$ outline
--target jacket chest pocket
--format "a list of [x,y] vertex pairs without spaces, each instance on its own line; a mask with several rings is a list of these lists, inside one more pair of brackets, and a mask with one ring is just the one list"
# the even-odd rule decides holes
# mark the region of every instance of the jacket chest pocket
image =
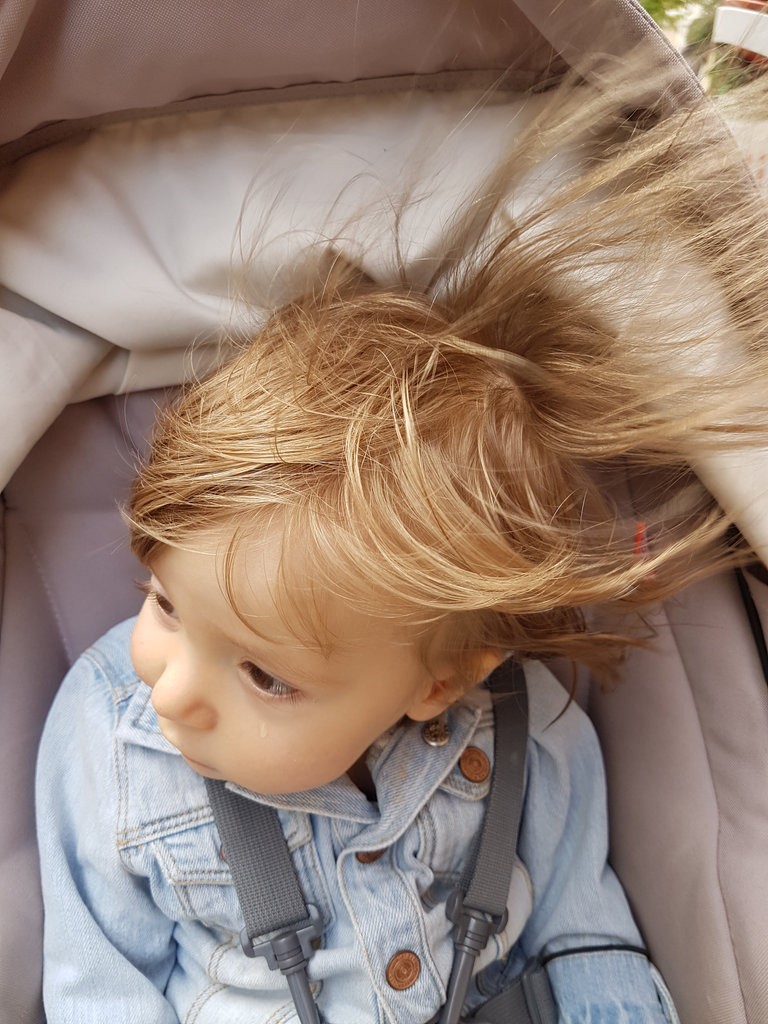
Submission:
[[429,864],[437,878],[458,879],[464,870],[468,853],[473,849],[484,820],[489,785],[486,779],[476,783],[469,782],[457,767],[446,778],[419,815],[420,849],[419,858]]
[[[134,873],[146,876],[155,902],[171,920],[197,920],[208,927],[232,934],[239,933],[243,919],[223,845],[214,821],[204,820],[194,825],[155,835],[124,853],[125,865]],[[327,914],[328,901],[323,892],[306,892],[306,873],[303,863],[314,855],[311,828],[305,815],[294,814],[285,826],[286,839],[309,901],[318,903],[322,913]]]
[[414,862],[402,866],[415,868],[421,880],[421,899],[426,906],[433,907],[444,904],[462,878],[468,857],[482,828],[485,812],[487,787],[455,788],[450,785],[450,776],[418,815],[415,823],[418,839]]
[[145,841],[122,850],[125,867],[132,873],[146,877],[155,904],[172,920],[199,920],[208,926],[232,932],[241,928],[241,914],[231,875],[216,827],[212,819],[174,830],[155,827],[153,835],[146,837]]

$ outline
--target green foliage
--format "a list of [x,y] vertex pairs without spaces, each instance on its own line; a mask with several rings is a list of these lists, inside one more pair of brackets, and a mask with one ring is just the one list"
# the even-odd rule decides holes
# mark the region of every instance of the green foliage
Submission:
[[641,5],[662,28],[672,28],[683,14],[694,5],[694,0],[640,0]]
[[716,0],[710,0],[710,2],[700,4],[701,10],[698,16],[692,20],[688,28],[686,42],[690,45],[704,45],[709,44],[713,30],[717,4]]
[[641,4],[662,29],[674,29],[686,13],[693,15],[686,28],[683,54],[701,80],[705,91],[715,95],[723,94],[748,82],[766,71],[766,61],[751,61],[736,47],[712,43],[712,35],[716,9],[720,0],[640,0]]

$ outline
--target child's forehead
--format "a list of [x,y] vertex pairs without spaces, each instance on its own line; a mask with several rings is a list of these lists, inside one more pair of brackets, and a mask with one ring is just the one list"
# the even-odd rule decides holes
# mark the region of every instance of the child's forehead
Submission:
[[405,646],[421,643],[425,628],[403,610],[376,608],[376,600],[361,570],[359,600],[340,594],[317,568],[317,554],[308,541],[287,532],[279,518],[267,523],[234,530],[223,527],[201,531],[188,539],[183,548],[165,548],[156,561],[159,568],[171,561],[177,582],[192,594],[216,589],[236,620],[257,636],[294,647],[298,645],[328,655],[339,651],[376,646],[384,642]]

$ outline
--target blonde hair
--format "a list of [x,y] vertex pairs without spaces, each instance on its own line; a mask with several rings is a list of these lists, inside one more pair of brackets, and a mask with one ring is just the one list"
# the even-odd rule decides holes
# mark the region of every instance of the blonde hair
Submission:
[[[567,82],[456,219],[448,246],[427,284],[416,288],[402,265],[388,285],[376,285],[335,256],[301,297],[276,310],[223,367],[189,386],[159,417],[149,456],[137,480],[128,512],[134,553],[149,564],[161,545],[185,546],[201,530],[224,529],[231,540],[228,567],[239,542],[276,520],[287,548],[310,561],[319,594],[328,590],[377,615],[403,616],[431,631],[441,625],[457,660],[488,646],[531,656],[565,655],[605,672],[630,635],[586,625],[584,609],[638,609],[725,565],[745,559],[745,545],[729,533],[730,521],[690,473],[688,462],[703,450],[753,443],[764,437],[765,303],[755,257],[763,258],[762,208],[718,123],[695,103],[663,117],[626,118],[628,84],[618,77],[606,89]],[[520,210],[513,204],[518,191],[563,145],[577,148],[581,170]],[[623,507],[615,482],[627,479],[644,495],[639,511]]]

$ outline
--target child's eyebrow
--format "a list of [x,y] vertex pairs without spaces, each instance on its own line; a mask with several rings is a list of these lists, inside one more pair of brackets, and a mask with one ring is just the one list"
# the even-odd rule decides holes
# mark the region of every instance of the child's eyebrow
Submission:
[[[266,652],[258,648],[259,642],[275,648],[289,650],[297,647],[302,651],[313,652],[317,654],[325,661],[338,650],[337,645],[329,642],[327,646],[302,644],[298,637],[293,638],[288,632],[284,641],[276,641],[252,628],[241,617],[237,616],[248,636],[236,634],[223,628],[219,625],[209,621],[209,628],[216,632],[220,638],[239,650],[250,660],[269,673],[278,677],[289,683],[297,683],[300,687],[324,682],[325,674],[297,671],[292,667],[286,671],[281,671],[279,649],[274,660],[271,651]],[[152,577],[168,599],[173,603],[173,598],[155,569],[150,567]],[[142,591],[146,592],[152,585],[150,580],[136,583]]]
[[[282,641],[271,640],[268,636],[251,629],[243,622],[243,628],[248,631],[248,636],[235,634],[211,622],[210,626],[221,639],[240,651],[246,659],[253,662],[265,671],[301,688],[322,683],[325,679],[326,673],[322,672],[318,665],[318,671],[312,672],[287,665],[281,657],[281,650],[290,653],[291,649],[316,653],[325,661],[326,657],[320,651],[304,646],[297,646],[301,643],[297,638],[293,646],[289,637]],[[260,648],[259,644],[266,645],[269,649]]]

